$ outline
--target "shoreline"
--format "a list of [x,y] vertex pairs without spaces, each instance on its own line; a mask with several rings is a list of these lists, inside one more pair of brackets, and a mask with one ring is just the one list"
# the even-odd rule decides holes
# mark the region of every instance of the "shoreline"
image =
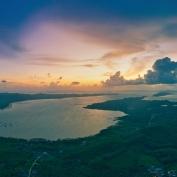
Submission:
[[118,93],[112,93],[108,94],[102,93],[96,94],[98,93],[92,94],[41,94],[43,93],[35,94],[29,94],[11,93],[0,93],[0,109],[2,110],[6,108],[11,104],[26,101],[41,100],[60,99],[67,98],[82,97],[99,96],[114,95],[118,95]]
[[[100,103],[96,103],[87,106],[91,109],[116,110],[123,111],[126,115],[119,118],[120,121],[118,126],[111,126],[106,129],[102,130],[96,135],[83,138],[71,139],[66,139],[53,141],[42,139],[34,139],[30,141],[22,139],[0,137],[0,152],[4,152],[3,149],[7,149],[4,154],[0,158],[3,163],[7,158],[9,163],[13,165],[13,166],[18,165],[17,170],[13,169],[13,174],[20,176],[22,170],[25,172],[29,170],[31,165],[37,157],[44,153],[47,154],[38,164],[35,169],[40,177],[47,177],[52,170],[54,175],[67,176],[67,174],[74,177],[81,173],[84,174],[81,176],[88,176],[88,172],[92,176],[96,169],[105,176],[108,174],[115,174],[121,177],[130,176],[149,176],[148,167],[153,166],[163,167],[167,171],[173,169],[177,169],[177,163],[176,159],[177,151],[177,145],[176,141],[177,137],[176,128],[177,124],[176,113],[177,109],[173,105],[177,105],[177,102],[172,102],[165,100],[155,100],[153,101],[143,100],[143,97],[137,97],[135,98],[126,98],[119,100],[111,100]],[[149,127],[149,121],[151,121],[151,125]],[[162,107],[165,103],[166,107]],[[13,154],[14,158],[10,158]],[[9,174],[8,170],[6,174]]]

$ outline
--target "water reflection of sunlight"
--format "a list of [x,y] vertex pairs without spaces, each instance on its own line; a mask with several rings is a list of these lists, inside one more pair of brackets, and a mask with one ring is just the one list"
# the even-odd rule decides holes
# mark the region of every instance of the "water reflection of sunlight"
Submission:
[[124,116],[125,114],[119,111],[112,111],[94,110],[82,108],[85,106],[92,103],[97,102],[101,102],[112,99],[116,99],[115,96],[110,96],[110,98],[102,96],[100,97],[91,97],[75,98],[71,98],[55,100],[43,100],[29,101],[18,103],[14,103],[10,109],[6,109],[0,112],[0,136],[10,137],[30,139],[31,138],[42,138],[54,140],[66,138],[74,138],[88,136],[96,134],[101,130],[116,124],[118,120],[114,120],[115,118]]

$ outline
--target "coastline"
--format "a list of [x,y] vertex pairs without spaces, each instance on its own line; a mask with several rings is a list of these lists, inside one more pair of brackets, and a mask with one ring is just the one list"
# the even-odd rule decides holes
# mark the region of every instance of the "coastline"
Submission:
[[[92,177],[96,168],[97,174],[101,174],[100,169],[106,169],[102,175],[111,174],[116,174],[121,177],[138,175],[141,176],[148,176],[148,167],[153,165],[158,166],[163,166],[165,170],[172,169],[176,169],[177,163],[173,157],[176,157],[177,151],[177,144],[175,140],[177,139],[176,128],[177,123],[176,114],[176,110],[175,106],[177,102],[171,102],[166,100],[160,101],[151,101],[143,100],[144,97],[137,97],[135,98],[127,98],[119,100],[111,100],[100,103],[96,103],[88,106],[89,108],[100,109],[122,110],[126,115],[120,118],[119,124],[115,126],[111,126],[106,129],[102,130],[96,135],[83,138],[71,139],[66,139],[54,141],[39,139],[36,141],[28,141],[23,139],[5,138],[1,138],[0,150],[6,147],[8,147],[7,153],[1,157],[1,161],[5,160],[10,154],[14,153],[14,163],[13,159],[9,159],[11,164],[19,162],[21,158],[32,163],[39,156],[45,152],[48,154],[38,165],[37,171],[40,177],[49,175],[51,170],[57,175],[65,176],[69,173],[74,177],[78,175],[77,171],[85,176],[89,173]],[[19,169],[13,171],[14,174],[20,174],[22,170],[27,171],[30,167],[30,163],[26,163],[18,168]],[[17,155],[15,155],[15,151],[19,151]],[[167,105],[166,107],[162,107],[163,104]],[[151,119],[152,114],[154,116],[152,120]],[[149,127],[149,122],[151,120],[151,124]],[[159,156],[155,155],[159,152]]]
[[98,94],[94,93],[96,94],[41,94],[43,93],[35,94],[32,95],[30,94],[11,93],[0,93],[0,109],[2,109],[2,110],[8,107],[10,104],[25,101],[36,100],[53,99],[61,99],[65,98],[82,97],[98,96],[111,95],[119,95],[116,93],[106,94],[102,93]]

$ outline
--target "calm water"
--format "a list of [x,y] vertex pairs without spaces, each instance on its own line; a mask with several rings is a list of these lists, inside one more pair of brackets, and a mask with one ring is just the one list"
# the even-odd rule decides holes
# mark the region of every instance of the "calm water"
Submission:
[[28,101],[16,103],[12,104],[12,107],[4,110],[0,110],[0,136],[7,137],[11,137],[28,139],[35,138],[43,138],[53,140],[68,138],[72,138],[83,137],[96,134],[101,130],[106,128],[117,123],[118,122],[113,119],[126,115],[122,112],[118,111],[110,111],[94,110],[84,109],[83,107],[89,104],[97,102],[101,102],[112,99],[119,99],[125,97],[129,97],[129,95],[114,95],[110,96],[87,97],[79,98],[69,98],[63,99]]

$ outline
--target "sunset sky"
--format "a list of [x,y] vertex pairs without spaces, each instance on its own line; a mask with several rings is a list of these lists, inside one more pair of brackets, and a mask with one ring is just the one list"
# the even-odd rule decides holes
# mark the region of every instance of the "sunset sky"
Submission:
[[[152,67],[156,60],[167,57],[171,59],[163,60],[167,63],[171,62],[176,67],[169,71],[174,75],[176,73],[177,51],[177,1],[173,0],[157,0],[155,1],[143,0],[48,0],[0,0],[0,91],[12,90],[17,91],[23,88],[28,90],[36,88],[41,89],[53,89],[57,90],[68,89],[100,89],[109,86],[116,86],[120,88],[131,87],[135,86],[138,87],[159,87],[159,84],[176,84],[176,80],[174,81],[144,82],[145,75],[150,70],[160,72],[160,70]],[[123,78],[122,84],[117,80],[113,83],[115,77]],[[142,79],[142,83],[133,82],[138,79]]]

